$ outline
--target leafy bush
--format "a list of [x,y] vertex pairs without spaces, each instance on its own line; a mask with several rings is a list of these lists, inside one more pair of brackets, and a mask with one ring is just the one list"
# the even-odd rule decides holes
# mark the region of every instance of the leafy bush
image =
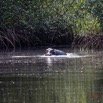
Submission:
[[[102,27],[102,23],[99,21],[102,21],[102,17],[95,16],[100,14],[95,13],[95,10],[99,11],[97,12],[102,12],[102,9],[98,10],[98,9],[95,3],[98,3],[94,0],[96,2],[90,2],[87,0],[80,0],[76,1],[66,0],[38,0],[16,0],[18,1],[12,0],[1,0],[0,3],[0,8],[1,6],[0,12],[1,16],[0,17],[0,40],[3,44],[3,45],[7,47],[10,46],[14,47],[17,46],[22,47],[20,46],[41,45],[47,45],[51,44],[56,45],[54,44],[62,45],[67,44],[71,45],[72,42],[75,34],[76,36],[77,34],[81,35],[85,35],[93,31],[95,33],[99,32],[100,31],[100,27]],[[95,4],[93,11],[92,9],[92,5]]]

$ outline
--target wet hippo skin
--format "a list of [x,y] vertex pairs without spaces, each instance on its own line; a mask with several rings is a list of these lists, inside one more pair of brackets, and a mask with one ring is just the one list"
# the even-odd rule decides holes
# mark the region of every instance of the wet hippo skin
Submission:
[[47,50],[46,48],[46,55],[45,53],[46,56],[59,55],[67,55],[65,52],[57,49],[48,48]]

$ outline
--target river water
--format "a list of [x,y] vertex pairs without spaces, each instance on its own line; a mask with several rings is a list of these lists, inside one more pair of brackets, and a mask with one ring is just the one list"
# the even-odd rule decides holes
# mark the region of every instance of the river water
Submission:
[[103,103],[103,51],[85,51],[75,50],[63,49],[69,54],[66,56],[51,56],[46,57],[44,54],[45,50],[43,49],[40,49],[36,50],[31,50],[11,52],[1,52],[0,55],[0,103]]

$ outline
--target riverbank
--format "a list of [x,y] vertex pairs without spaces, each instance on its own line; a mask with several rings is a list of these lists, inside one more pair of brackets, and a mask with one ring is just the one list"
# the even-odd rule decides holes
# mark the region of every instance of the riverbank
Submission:
[[78,36],[74,38],[72,45],[72,47],[81,48],[87,49],[85,48],[92,49],[103,49],[103,35],[96,34],[98,35],[95,34],[93,35],[82,36],[76,35]]
[[[61,37],[57,39],[57,41],[52,43],[44,41],[46,42],[42,43],[44,42],[39,42],[39,43],[34,40],[30,41],[29,40],[29,39],[26,41],[25,42],[23,38],[23,41],[21,37],[19,41],[19,38],[17,42],[15,41],[11,41],[12,39],[11,37],[9,40],[4,39],[0,40],[0,49],[3,50],[20,50],[18,49],[24,50],[28,49],[29,51],[29,49],[46,48],[50,47],[55,48],[70,48],[74,49],[72,48],[85,49],[95,49],[93,50],[103,49],[103,35],[96,34],[98,35],[94,35],[80,36],[81,35],[72,36],[72,39],[69,38],[69,34],[67,38],[66,37],[66,36]],[[63,40],[66,42],[61,41]],[[13,39],[15,40],[16,40],[18,39]]]

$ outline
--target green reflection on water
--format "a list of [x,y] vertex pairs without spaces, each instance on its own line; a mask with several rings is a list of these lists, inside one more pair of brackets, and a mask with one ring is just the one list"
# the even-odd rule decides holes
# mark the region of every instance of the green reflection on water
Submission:
[[80,58],[72,59],[50,58],[48,63],[48,58],[31,58],[15,59],[11,59],[9,62],[9,59],[2,60],[3,64],[1,62],[0,67],[0,103],[103,103],[103,69],[103,58],[100,54],[100,57]]
[[25,77],[4,77],[0,77],[0,103],[98,103],[96,102],[102,103],[102,91],[97,91],[96,88],[97,88],[95,85],[94,75],[90,70],[88,73],[88,71],[84,74],[85,73],[75,72],[62,72],[52,73],[52,75],[46,75],[45,73],[40,76],[35,76],[29,77],[31,76]]

